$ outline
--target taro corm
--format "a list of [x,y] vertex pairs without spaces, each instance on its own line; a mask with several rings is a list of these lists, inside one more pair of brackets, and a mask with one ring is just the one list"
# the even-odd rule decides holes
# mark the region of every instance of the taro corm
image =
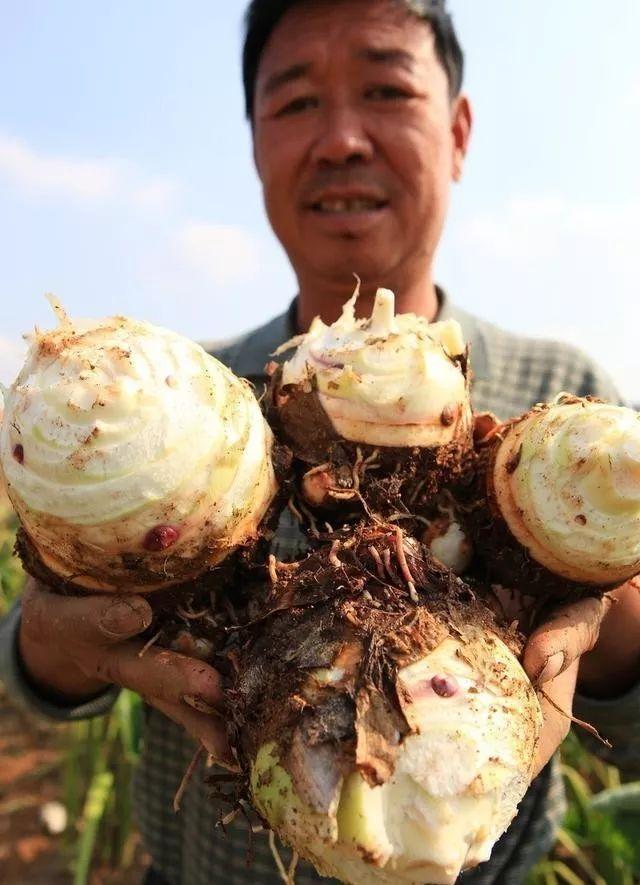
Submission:
[[[58,590],[152,592],[183,618],[169,637],[175,648],[211,661],[223,674],[229,693],[228,735],[239,767],[235,799],[251,802],[267,826],[322,872],[354,885],[454,883],[461,871],[484,861],[513,818],[530,782],[542,720],[537,695],[519,662],[526,637],[488,606],[493,581],[515,588],[525,585],[557,600],[605,591],[640,571],[640,416],[628,409],[566,395],[492,429],[474,448],[468,353],[458,324],[394,314],[394,295],[379,289],[371,317],[355,319],[357,291],[331,327],[316,318],[308,333],[282,347],[296,352],[272,373],[267,413],[281,443],[276,444],[251,387],[193,343],[169,331],[122,317],[73,322],[57,304],[58,328],[32,335],[26,365],[7,392],[0,436],[0,468],[22,526],[19,545],[28,570]],[[280,564],[264,545],[294,475],[296,492],[289,502],[314,544],[301,560]],[[218,617],[211,589],[245,588],[233,601],[233,625]],[[241,550],[252,565],[252,581],[237,581]]]
[[469,519],[476,549],[485,559],[493,577],[510,587],[523,583],[532,591],[555,598],[576,598],[622,584],[640,571],[640,415],[631,409],[561,393],[552,404],[540,404],[526,414],[494,428],[480,444],[480,467]]
[[429,542],[453,529],[453,534],[440,551],[448,565],[469,560],[452,546],[453,537],[466,545],[449,499],[440,502],[437,495],[467,472],[472,451],[472,420],[469,392],[470,373],[467,350],[459,324],[454,320],[431,323],[415,314],[394,314],[394,293],[379,288],[370,318],[355,319],[359,287],[345,305],[340,318],[329,327],[316,317],[308,332],[279,347],[276,356],[296,347],[294,354],[272,373],[270,416],[278,437],[294,451],[302,509],[342,518],[365,513],[386,518],[402,513],[406,530],[430,527]]
[[488,859],[497,838],[507,828],[529,783],[542,719],[536,695],[517,658],[523,638],[502,626],[465,583],[435,561],[418,541],[404,535],[398,527],[380,525],[345,529],[296,565],[271,563],[272,584],[263,603],[262,620],[249,627],[232,655],[237,674],[232,701],[232,739],[246,777],[246,794],[269,826],[322,873],[356,885],[375,883],[454,883],[461,870]]
[[7,490],[21,523],[21,547],[27,567],[54,587],[79,590],[141,592],[186,584],[227,559],[235,549],[250,547],[260,535],[261,525],[278,489],[272,462],[272,435],[250,387],[196,344],[170,331],[120,316],[97,321],[75,321],[54,301],[58,322],[57,329],[33,332],[25,365],[6,395],[0,439],[0,466]]

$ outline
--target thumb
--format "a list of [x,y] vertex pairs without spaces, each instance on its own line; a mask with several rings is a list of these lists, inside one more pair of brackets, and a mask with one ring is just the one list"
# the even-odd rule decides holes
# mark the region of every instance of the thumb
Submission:
[[130,595],[86,595],[67,597],[52,593],[41,584],[30,581],[22,596],[22,622],[25,633],[34,641],[55,643],[62,647],[77,643],[102,645],[115,644],[142,633],[152,623],[153,613],[150,605],[143,597]]
[[112,640],[116,642],[131,638],[141,633],[151,624],[153,613],[149,604],[142,596],[126,596],[116,598],[103,607],[98,622],[99,629],[107,641]]
[[597,641],[602,620],[612,602],[606,596],[599,599],[593,598],[585,599],[557,610],[549,621],[540,626],[533,632],[526,645],[523,662],[524,668],[535,686],[541,685],[555,678],[594,646]]

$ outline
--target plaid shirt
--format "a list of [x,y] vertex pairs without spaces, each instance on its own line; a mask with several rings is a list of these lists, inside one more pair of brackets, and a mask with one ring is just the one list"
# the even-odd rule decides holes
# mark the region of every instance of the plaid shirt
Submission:
[[[147,709],[143,757],[136,776],[135,795],[138,822],[156,868],[173,885],[210,885],[218,882],[230,885],[273,884],[280,882],[264,833],[253,837],[253,866],[246,867],[248,836],[246,824],[237,818],[224,835],[215,825],[219,810],[211,800],[202,776],[194,776],[183,798],[181,812],[176,816],[172,810],[173,796],[194,751],[193,741],[177,726],[151,707]],[[565,344],[531,339],[505,332],[452,306],[442,292],[439,319],[455,318],[460,322],[471,349],[474,378],[472,394],[475,411],[491,411],[504,418],[522,413],[535,402],[546,401],[562,391],[619,401],[612,384],[586,356]],[[551,847],[555,829],[562,819],[565,803],[558,763],[555,758],[531,785],[512,824],[496,845],[489,862],[461,875],[459,885],[518,885],[538,858]],[[624,697],[606,702],[576,698],[576,714],[592,723],[614,743],[606,760],[635,772],[640,771],[640,685]],[[0,634],[0,673],[14,699],[34,711],[59,720],[72,720],[106,712],[118,692],[114,689],[87,704],[72,708],[55,707],[36,695],[22,676],[15,646],[20,614],[18,605],[6,619]],[[207,348],[237,373],[257,383],[264,382],[264,366],[277,346],[294,335],[293,308],[264,326],[232,342]],[[301,553],[305,543],[296,525],[285,510],[273,549],[280,559]],[[299,864],[295,881],[301,885],[322,880],[309,865]],[[282,858],[288,862],[289,851],[281,849]]]

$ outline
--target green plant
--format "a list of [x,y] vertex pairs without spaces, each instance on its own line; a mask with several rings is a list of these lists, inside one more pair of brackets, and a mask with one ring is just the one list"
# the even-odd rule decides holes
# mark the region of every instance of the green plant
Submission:
[[65,754],[63,781],[63,795],[70,819],[67,844],[74,875],[73,885],[86,885],[93,861],[98,860],[111,867],[128,867],[133,861],[135,835],[131,810],[131,785],[134,770],[139,758],[142,703],[139,697],[128,691],[122,691],[110,715],[102,718],[75,723],[64,736]]
[[620,773],[586,751],[575,734],[571,734],[563,747],[563,771],[569,804],[569,808],[552,854],[538,864],[528,879],[528,885],[551,885],[578,882],[596,885],[633,885],[640,880],[640,782],[621,784]]
[[13,547],[17,525],[17,519],[0,491],[0,618],[6,613],[20,593],[24,584],[24,575],[19,562],[13,552]]
[[[73,885],[86,885],[93,864],[98,860],[113,867],[128,867],[133,861],[135,835],[131,806],[131,787],[133,772],[139,758],[142,708],[142,701],[133,693],[123,690],[109,716],[75,723],[61,731],[63,757],[61,767],[62,792],[69,819],[65,846],[73,872]],[[0,617],[6,613],[24,587],[25,575],[13,550],[17,521],[6,499],[0,497]]]

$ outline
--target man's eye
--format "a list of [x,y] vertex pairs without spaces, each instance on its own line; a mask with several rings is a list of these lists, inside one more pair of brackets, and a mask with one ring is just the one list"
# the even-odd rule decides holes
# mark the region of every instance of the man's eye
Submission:
[[366,97],[376,100],[399,100],[411,98],[410,93],[400,87],[388,85],[379,85],[368,89],[366,93]]
[[308,109],[317,107],[318,103],[317,97],[309,96],[302,96],[287,103],[275,113],[274,117],[281,117],[300,113]]

